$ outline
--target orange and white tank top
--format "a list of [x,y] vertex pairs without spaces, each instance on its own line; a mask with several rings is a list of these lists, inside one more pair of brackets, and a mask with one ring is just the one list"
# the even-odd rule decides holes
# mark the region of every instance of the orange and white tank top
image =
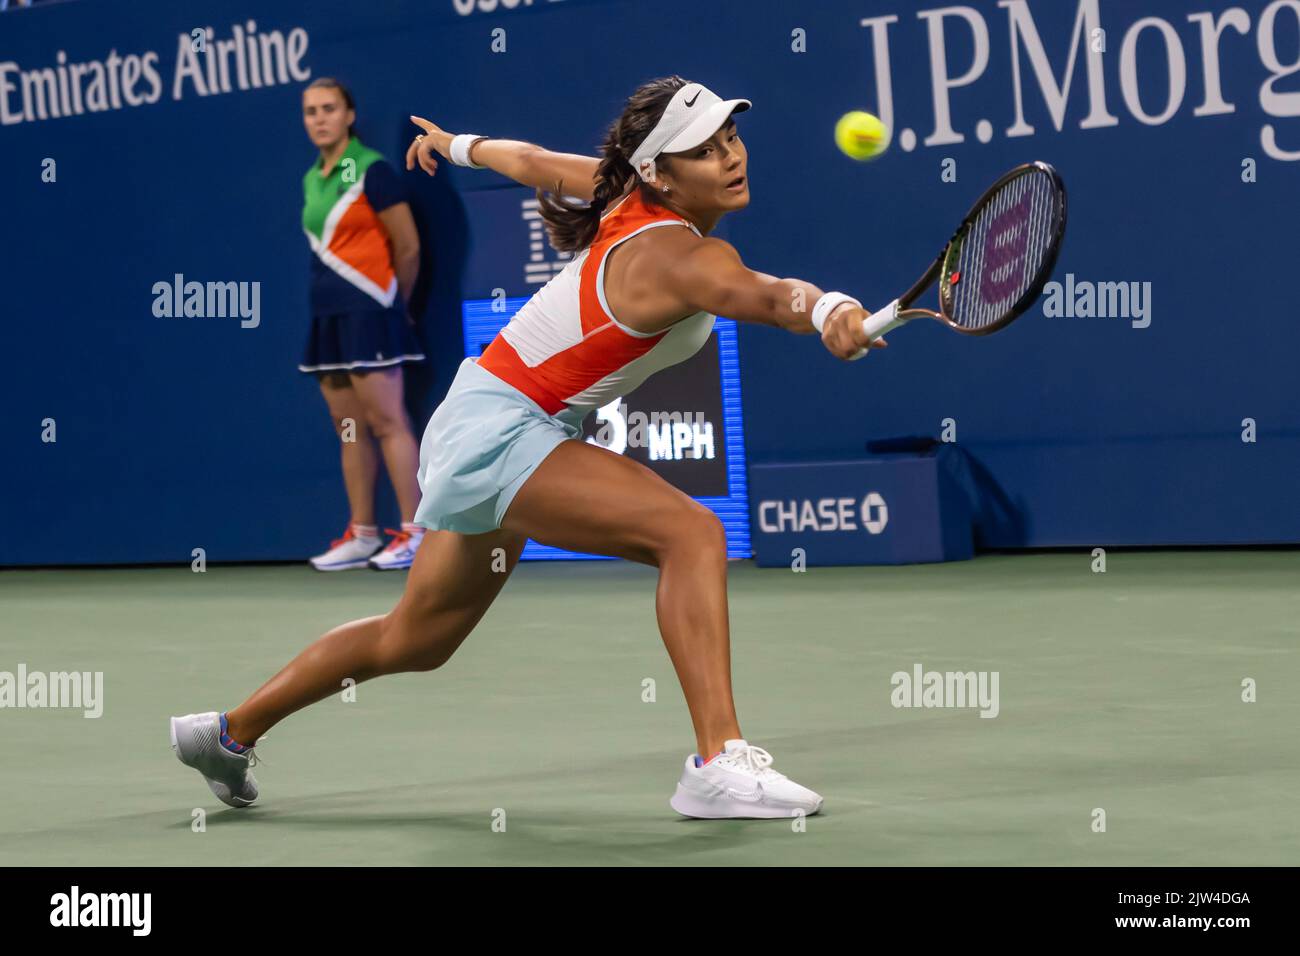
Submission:
[[512,385],[552,415],[568,407],[599,407],[632,391],[655,372],[688,359],[702,347],[713,328],[714,316],[706,312],[697,312],[656,333],[642,333],[622,324],[613,314],[604,292],[606,257],[617,245],[650,228],[684,226],[700,234],[693,224],[665,208],[645,204],[636,187],[602,217],[594,240],[522,306],[478,359],[478,365]]

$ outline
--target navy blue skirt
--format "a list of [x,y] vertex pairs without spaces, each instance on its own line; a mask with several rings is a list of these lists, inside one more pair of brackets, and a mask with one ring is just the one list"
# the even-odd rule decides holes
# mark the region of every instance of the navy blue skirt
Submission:
[[384,311],[346,312],[312,317],[300,371],[311,373],[358,371],[395,366],[403,363],[423,361],[425,356],[413,329],[402,310],[393,309]]

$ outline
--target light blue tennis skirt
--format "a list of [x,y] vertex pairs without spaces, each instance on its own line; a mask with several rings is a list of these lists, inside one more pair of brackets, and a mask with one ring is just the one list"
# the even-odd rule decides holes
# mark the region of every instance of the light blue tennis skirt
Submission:
[[567,409],[551,416],[523,393],[467,358],[462,362],[448,394],[429,421],[422,438],[418,478],[423,497],[415,515],[415,522],[429,529],[476,534],[497,530],[515,494],[546,456],[563,440],[580,438],[582,421],[591,409]]

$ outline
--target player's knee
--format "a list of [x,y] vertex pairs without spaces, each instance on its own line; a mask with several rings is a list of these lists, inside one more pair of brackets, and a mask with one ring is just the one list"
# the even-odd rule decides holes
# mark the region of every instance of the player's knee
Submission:
[[725,529],[715,513],[697,502],[687,500],[662,526],[663,530],[657,550],[661,557],[680,549],[686,549],[696,553],[715,553],[725,556],[726,550]]
[[400,413],[395,414],[384,410],[370,410],[366,417],[367,428],[376,438],[381,440],[388,436],[397,432],[403,427],[403,419]]
[[458,645],[457,641],[433,640],[437,630],[434,626],[422,627],[408,614],[395,611],[385,617],[381,625],[381,636],[377,669],[382,673],[428,672],[443,666],[450,658]]
[[700,525],[698,532],[703,546],[725,559],[727,548],[727,541],[725,527],[720,519],[714,512],[703,505],[698,505],[699,509],[702,513],[699,519]]
[[452,655],[437,647],[426,646],[413,648],[403,660],[402,672],[427,672],[435,670],[447,663]]

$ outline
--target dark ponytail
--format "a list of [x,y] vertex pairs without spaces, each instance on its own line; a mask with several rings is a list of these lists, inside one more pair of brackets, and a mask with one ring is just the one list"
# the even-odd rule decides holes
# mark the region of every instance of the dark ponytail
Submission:
[[[540,212],[552,245],[556,250],[576,252],[588,246],[596,235],[602,215],[610,203],[623,196],[629,182],[636,181],[644,200],[651,204],[660,204],[654,188],[641,180],[628,159],[657,123],[675,93],[689,82],[678,75],[650,81],[640,86],[627,101],[622,114],[608,129],[601,150],[602,159],[597,170],[597,183],[591,203],[573,203],[563,197],[563,183],[558,181],[551,191],[537,189]],[[667,169],[670,160],[661,155],[657,160],[658,168]]]

